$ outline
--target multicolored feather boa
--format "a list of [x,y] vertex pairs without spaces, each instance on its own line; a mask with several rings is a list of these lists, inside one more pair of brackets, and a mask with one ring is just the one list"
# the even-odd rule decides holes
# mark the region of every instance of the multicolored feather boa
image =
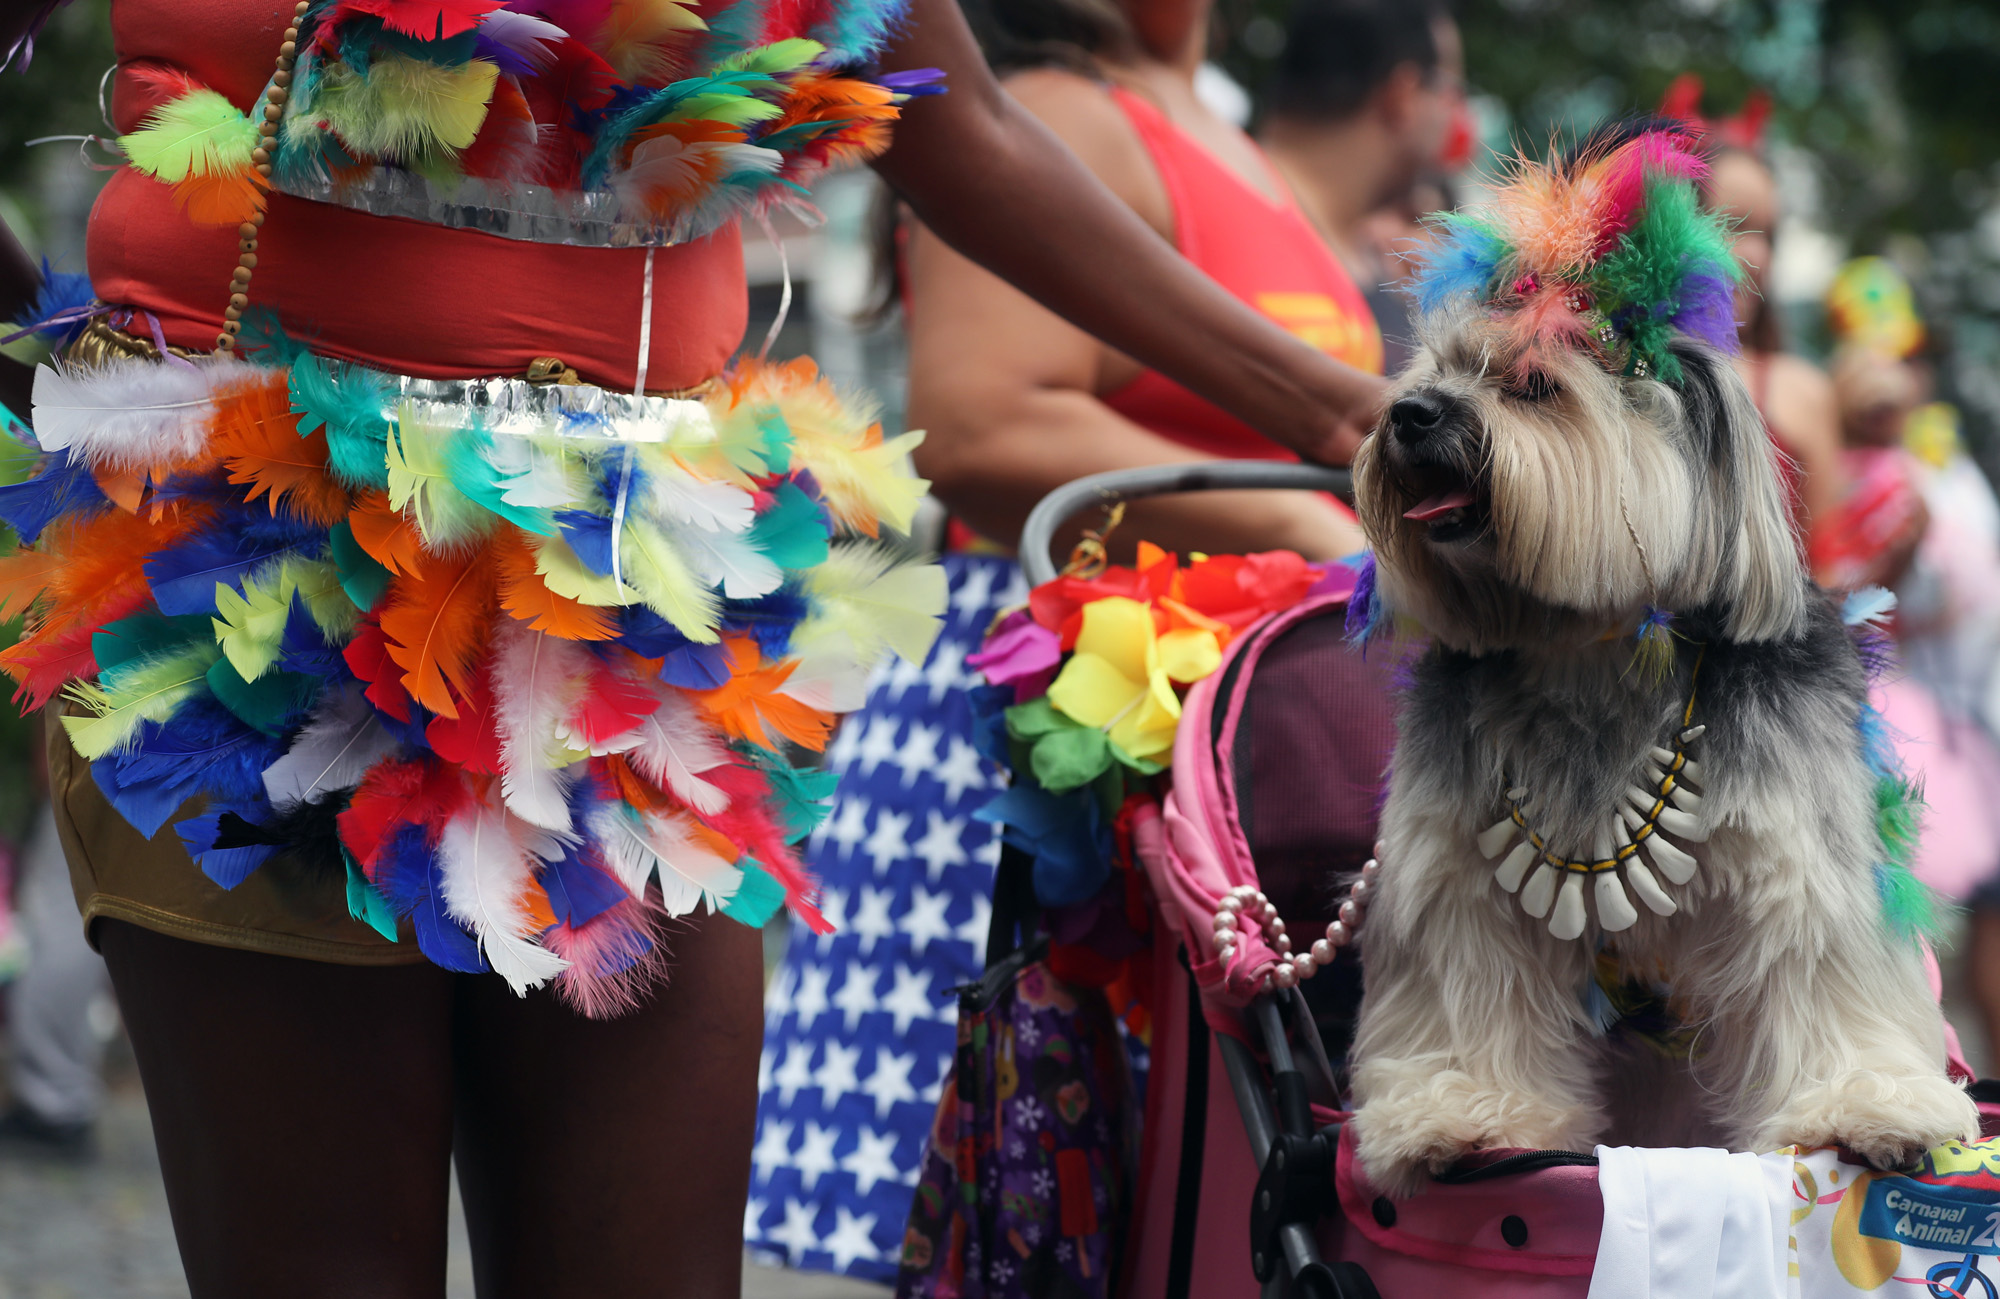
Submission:
[[[263,209],[268,188],[411,216],[411,194],[435,196],[453,207],[535,211],[544,221],[530,237],[576,242],[609,237],[549,232],[548,221],[625,227],[615,241],[657,243],[700,237],[751,211],[803,200],[808,183],[823,169],[866,159],[888,147],[889,127],[908,98],[940,90],[935,71],[868,78],[863,71],[901,16],[905,0],[736,1],[706,22],[690,0],[315,0],[305,18],[270,177],[252,165],[259,138],[255,120],[222,95],[180,72],[140,73],[166,101],[120,142],[132,166],[171,186],[192,220],[235,225]],[[510,234],[501,222],[478,227]]]
[[701,400],[646,398],[508,379],[449,384],[400,378],[315,357],[267,328],[252,360],[128,361],[37,372],[35,422],[44,457],[34,480],[0,490],[0,514],[34,549],[0,561],[0,616],[31,608],[31,631],[0,660],[32,707],[65,696],[69,737],[114,808],[150,837],[199,797],[207,807],[175,828],[205,873],[230,888],[280,851],[346,876],[352,913],[453,971],[497,970],[518,992],[549,982],[588,1014],[629,1006],[654,964],[657,920],[705,907],[758,927],[785,903],[818,929],[812,885],[791,847],[824,817],[831,776],[790,766],[787,749],[820,750],[838,713],[859,706],[872,665],[886,649],[921,662],[941,622],[943,573],[844,534],[906,529],[926,484],[905,467],[918,433],[889,440],[806,362],[735,369]]

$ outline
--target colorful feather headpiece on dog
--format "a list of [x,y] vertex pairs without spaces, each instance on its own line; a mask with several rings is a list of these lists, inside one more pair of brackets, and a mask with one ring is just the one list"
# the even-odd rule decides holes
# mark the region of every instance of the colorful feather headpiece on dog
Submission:
[[1689,137],[1675,129],[1651,128],[1588,145],[1553,165],[1519,160],[1484,208],[1440,217],[1441,241],[1425,257],[1415,285],[1420,308],[1426,313],[1465,297],[1510,320],[1522,344],[1589,346],[1622,373],[1678,383],[1681,370],[1669,347],[1676,331],[1728,351],[1735,349],[1734,288],[1741,275],[1724,219],[1703,210],[1694,185],[1708,170]]

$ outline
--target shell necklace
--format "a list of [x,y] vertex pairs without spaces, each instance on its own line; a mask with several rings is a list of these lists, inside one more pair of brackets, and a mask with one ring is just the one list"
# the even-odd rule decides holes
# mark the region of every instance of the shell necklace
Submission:
[[1666,838],[1667,832],[1694,844],[1708,838],[1697,814],[1702,799],[1688,784],[1704,785],[1701,764],[1689,757],[1689,749],[1707,730],[1693,721],[1702,654],[1698,653],[1680,726],[1671,748],[1652,747],[1646,769],[1651,786],[1628,785],[1618,805],[1598,826],[1593,852],[1588,858],[1570,859],[1555,852],[1532,822],[1537,803],[1525,784],[1506,790],[1507,815],[1477,837],[1479,851],[1490,861],[1515,844],[1495,870],[1495,879],[1509,894],[1517,894],[1523,910],[1535,919],[1547,918],[1550,933],[1563,941],[1580,937],[1586,926],[1584,880],[1592,877],[1599,925],[1607,932],[1621,932],[1636,923],[1639,915],[1626,891],[1627,884],[1656,915],[1671,916],[1678,908],[1640,854],[1675,886],[1688,883],[1698,867],[1695,858]]

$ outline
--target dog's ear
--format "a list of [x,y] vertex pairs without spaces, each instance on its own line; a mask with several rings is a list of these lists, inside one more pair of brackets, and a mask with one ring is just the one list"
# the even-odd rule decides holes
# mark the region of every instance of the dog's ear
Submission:
[[1673,347],[1684,377],[1679,392],[1686,431],[1695,441],[1696,458],[1705,461],[1712,508],[1699,513],[1716,532],[1712,553],[1719,557],[1709,601],[1727,611],[1726,634],[1738,642],[1783,639],[1796,633],[1805,618],[1805,576],[1793,512],[1780,476],[1777,447],[1740,376],[1726,357],[1701,342],[1682,338]]

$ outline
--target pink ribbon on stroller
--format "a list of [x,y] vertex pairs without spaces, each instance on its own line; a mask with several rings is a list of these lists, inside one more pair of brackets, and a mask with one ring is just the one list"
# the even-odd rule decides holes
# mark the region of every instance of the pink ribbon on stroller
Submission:
[[1259,932],[1243,931],[1229,963],[1216,958],[1213,940],[1213,920],[1222,898],[1236,886],[1260,884],[1250,849],[1240,827],[1234,791],[1229,780],[1237,723],[1245,697],[1240,691],[1230,702],[1219,743],[1211,743],[1217,690],[1240,659],[1242,671],[1249,671],[1272,640],[1297,623],[1351,598],[1355,575],[1337,564],[1302,602],[1253,626],[1231,642],[1218,669],[1192,687],[1183,703],[1173,753],[1174,786],[1158,814],[1134,820],[1134,840],[1166,922],[1181,938],[1202,999],[1204,1016],[1214,1030],[1244,1037],[1237,1013],[1261,991],[1279,956]]

